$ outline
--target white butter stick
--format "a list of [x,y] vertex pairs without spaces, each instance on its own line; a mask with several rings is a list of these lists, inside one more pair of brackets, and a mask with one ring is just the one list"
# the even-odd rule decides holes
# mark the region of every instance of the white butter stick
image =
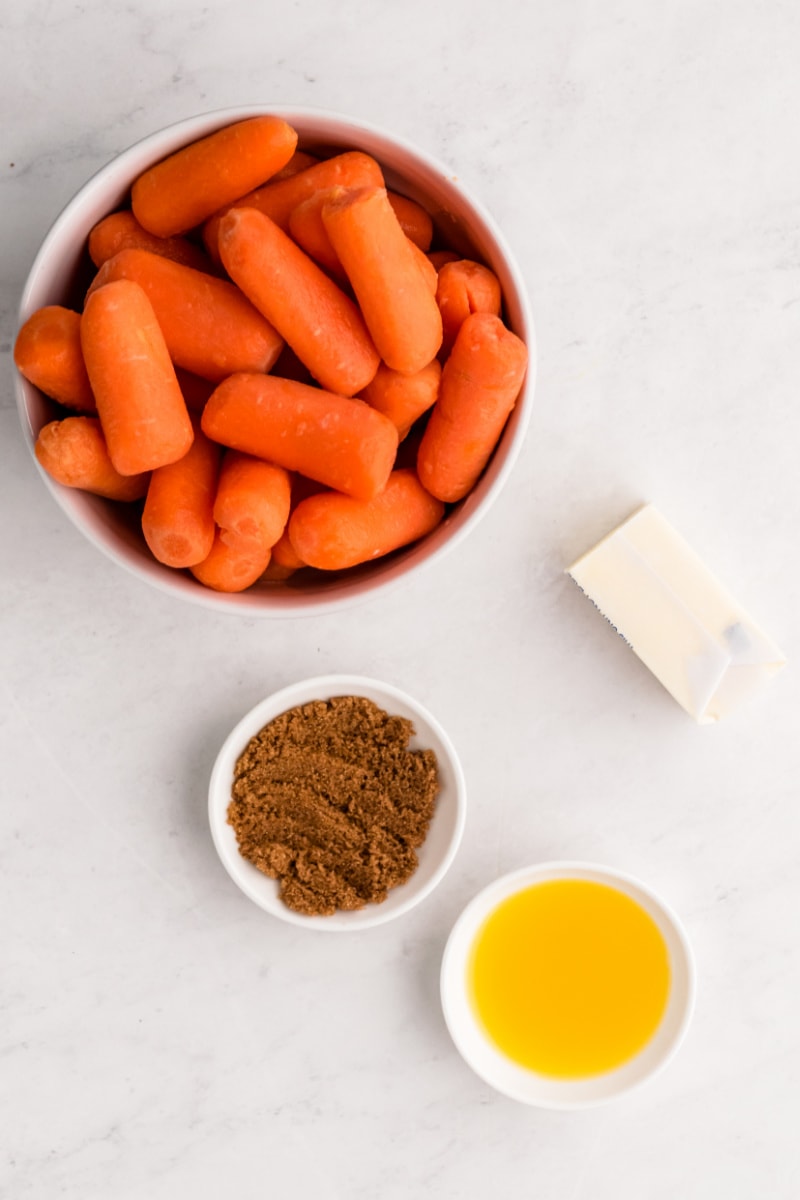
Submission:
[[712,723],[729,714],[785,664],[785,656],[723,587],[686,542],[652,505],[643,506],[567,570],[576,582],[676,700],[700,723]]

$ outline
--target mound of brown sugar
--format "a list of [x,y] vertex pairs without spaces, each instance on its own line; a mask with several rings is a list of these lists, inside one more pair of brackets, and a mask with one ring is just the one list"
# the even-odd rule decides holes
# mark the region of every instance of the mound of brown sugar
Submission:
[[407,747],[414,730],[410,720],[390,715],[365,697],[345,696],[303,704],[280,715],[252,738],[236,765],[228,821],[234,828],[241,854],[262,871],[280,882],[280,897],[292,910],[309,915],[329,915],[338,910],[352,910],[385,900],[390,889],[408,880],[418,865],[416,850],[426,838],[439,786],[436,757],[432,750],[411,750]]

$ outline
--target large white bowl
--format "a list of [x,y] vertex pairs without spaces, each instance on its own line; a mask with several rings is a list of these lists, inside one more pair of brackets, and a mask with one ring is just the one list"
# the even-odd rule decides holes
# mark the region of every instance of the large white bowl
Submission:
[[[245,715],[228,736],[219,753],[212,772],[209,789],[209,819],[214,845],[228,874],[245,895],[265,911],[285,921],[311,929],[332,932],[349,932],[379,925],[401,916],[426,898],[444,877],[456,854],[463,832],[466,809],[466,787],[460,762],[451,741],[436,719],[416,700],[388,683],[357,676],[333,675],[302,680],[266,698]],[[264,874],[240,854],[234,830],[227,820],[236,763],[252,737],[274,718],[298,705],[339,696],[365,696],[391,715],[410,719],[415,729],[409,748],[433,750],[437,759],[440,789],[426,839],[418,851],[418,868],[407,882],[391,890],[386,900],[355,911],[341,912],[328,916],[306,916],[293,911],[280,900],[278,882]]]
[[[126,508],[60,485],[41,470],[45,484],[70,520],[97,548],[138,577],[175,596],[218,610],[275,617],[315,614],[366,599],[401,582],[423,565],[433,562],[465,537],[499,494],[518,455],[530,414],[537,366],[534,329],[523,280],[505,240],[491,217],[442,165],[407,142],[364,122],[314,109],[253,105],[198,115],[153,133],[116,157],[88,181],[57,218],[35,258],[21,298],[20,325],[39,307],[59,302],[78,308],[90,277],[84,244],[96,221],[126,203],[132,183],[144,169],[183,146],[234,121],[265,113],[278,113],[297,129],[302,149],[361,149],[381,162],[388,186],[424,204],[445,241],[463,254],[483,260],[498,276],[503,289],[506,322],[527,344],[531,357],[526,384],[489,466],[471,494],[449,512],[442,524],[424,540],[379,562],[365,564],[331,579],[305,573],[282,584],[258,584],[241,594],[221,594],[201,586],[188,572],[177,572],[156,562],[148,551],[137,523]],[[32,451],[38,431],[56,413],[52,402],[20,376],[16,378],[18,405],[26,439]]]
[[[695,970],[689,941],[677,914],[645,884],[620,871],[601,865],[569,861],[544,863],[524,868],[494,881],[468,904],[452,929],[444,954],[441,972],[441,997],[446,1024],[459,1052],[476,1073],[498,1091],[520,1102],[551,1109],[579,1109],[598,1105],[626,1093],[660,1071],[675,1054],[688,1028],[694,1006]],[[654,920],[666,943],[671,971],[670,990],[666,1009],[653,1037],[636,1056],[615,1070],[583,1079],[554,1079],[518,1065],[501,1053],[486,1035],[470,1001],[468,976],[470,956],[474,940],[488,915],[505,899],[534,884],[560,879],[581,879],[614,887],[638,903]]]

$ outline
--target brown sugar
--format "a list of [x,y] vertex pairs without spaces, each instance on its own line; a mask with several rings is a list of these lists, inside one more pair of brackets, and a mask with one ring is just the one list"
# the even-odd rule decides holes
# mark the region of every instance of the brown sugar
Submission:
[[241,854],[265,874],[279,880],[281,899],[293,910],[308,915],[326,915],[384,901],[390,889],[408,880],[418,865],[416,850],[426,838],[439,787],[436,756],[432,750],[412,750],[407,746],[414,731],[410,720],[388,714],[366,697],[345,696],[303,704],[280,715],[253,737],[236,763],[228,821],[234,828]]

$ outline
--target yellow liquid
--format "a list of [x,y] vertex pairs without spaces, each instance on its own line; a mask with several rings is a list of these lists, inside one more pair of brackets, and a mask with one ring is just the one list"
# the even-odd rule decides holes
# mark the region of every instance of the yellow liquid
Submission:
[[488,916],[474,940],[468,968],[473,1009],[490,1040],[513,1062],[547,1076],[568,1079],[591,1077],[613,1069],[634,1057],[653,1036],[665,1012],[670,986],[669,951],[655,922],[639,904],[612,886],[579,879],[560,879],[533,885],[507,898]]

